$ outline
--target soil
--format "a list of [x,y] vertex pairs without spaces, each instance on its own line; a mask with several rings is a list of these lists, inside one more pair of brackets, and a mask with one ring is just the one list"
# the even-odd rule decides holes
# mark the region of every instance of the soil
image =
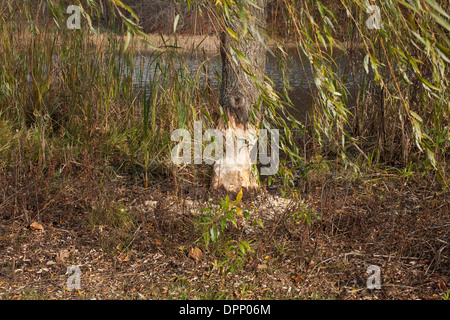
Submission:
[[[205,247],[196,222],[202,208],[217,208],[215,199],[210,199],[206,189],[187,183],[178,186],[165,179],[155,180],[148,189],[129,177],[117,177],[101,184],[98,176],[83,173],[64,182],[23,180],[18,184],[0,178],[0,299],[289,299],[441,299],[448,296],[449,268],[450,193],[442,190],[436,178],[421,175],[405,178],[387,174],[348,179],[332,176],[315,181],[299,181],[294,193],[288,191],[283,197],[279,187],[268,188],[252,199],[243,199],[240,206],[262,221],[264,228],[240,224],[238,229],[223,236],[233,239],[237,237],[248,239],[254,251],[240,269],[233,273],[217,267],[222,256],[218,247]],[[379,266],[381,274],[381,289],[367,289],[368,266]],[[68,267],[78,265],[81,273],[80,289],[70,290]],[[114,208],[116,215],[107,216]]]

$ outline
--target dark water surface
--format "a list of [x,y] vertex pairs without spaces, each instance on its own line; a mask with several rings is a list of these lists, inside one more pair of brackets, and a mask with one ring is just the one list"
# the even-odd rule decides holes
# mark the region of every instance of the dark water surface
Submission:
[[[300,121],[304,121],[307,114],[311,108],[315,91],[314,75],[307,58],[299,56],[295,49],[289,51],[288,71],[291,89],[289,96],[293,104],[293,109],[289,111]],[[177,60],[177,67],[181,67],[193,76],[200,71],[200,84],[202,85],[207,80],[214,89],[218,90],[218,78],[221,74],[221,64],[220,55],[211,56],[193,55],[181,55]],[[337,53],[333,55],[336,63],[335,71],[338,76],[345,80],[345,85],[351,95],[348,98],[348,108],[354,106],[356,93],[364,71],[363,67],[357,68],[351,66],[355,61],[350,61],[342,54]],[[133,81],[136,89],[142,88],[149,83],[155,72],[156,63],[152,56],[146,55],[142,55],[135,60],[133,76]],[[266,74],[274,83],[276,89],[281,91],[283,84],[282,76],[277,64],[277,60],[272,56],[267,54]],[[358,72],[351,72],[356,69]]]

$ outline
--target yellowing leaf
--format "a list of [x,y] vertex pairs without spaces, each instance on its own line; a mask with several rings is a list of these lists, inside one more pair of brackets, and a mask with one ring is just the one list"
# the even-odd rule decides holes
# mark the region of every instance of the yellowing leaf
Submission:
[[126,39],[123,51],[126,51],[130,43],[131,39],[131,33],[128,29],[126,36]]
[[242,189],[241,189],[238,194],[236,200],[232,203],[235,205],[239,204],[242,198],[243,194],[243,193]]
[[235,32],[229,28],[227,27],[226,29],[230,36],[231,36],[237,41],[239,41],[239,38],[236,32]]

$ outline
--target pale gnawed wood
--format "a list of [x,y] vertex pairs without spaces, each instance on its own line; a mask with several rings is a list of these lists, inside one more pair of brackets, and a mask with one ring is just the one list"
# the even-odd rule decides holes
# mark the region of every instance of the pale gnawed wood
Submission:
[[[212,184],[212,190],[223,189],[228,192],[233,193],[238,192],[242,189],[253,192],[258,188],[257,172],[252,172],[252,166],[248,146],[230,154],[226,149],[231,145],[236,145],[238,139],[250,140],[255,131],[249,122],[250,112],[259,99],[259,91],[253,80],[247,73],[248,72],[261,81],[263,80],[263,73],[265,69],[266,54],[264,46],[256,37],[249,32],[246,36],[239,35],[239,42],[232,38],[225,28],[220,37],[220,47],[222,62],[222,85],[219,100],[220,104],[227,115],[227,123],[220,121],[217,128],[224,133],[226,146],[223,158],[218,160],[214,166]],[[261,28],[265,26],[267,0],[255,0],[256,5],[261,9],[249,5],[249,11],[253,18],[249,23],[257,23]],[[244,24],[237,18],[233,23],[227,22],[227,29],[234,29],[237,34]],[[237,55],[236,50],[242,53],[252,65],[245,65]],[[238,135],[232,139],[225,133],[231,131]],[[247,70],[242,69],[244,65]]]
[[227,130],[221,120],[217,128],[223,132],[225,144],[224,156],[215,163],[213,169],[212,190],[224,190],[230,193],[237,193],[242,189],[247,192],[254,192],[258,187],[257,173],[253,170],[251,161],[250,152],[252,145],[255,141],[256,136],[254,128],[249,126],[245,128],[242,124],[238,124],[232,116],[230,115]]

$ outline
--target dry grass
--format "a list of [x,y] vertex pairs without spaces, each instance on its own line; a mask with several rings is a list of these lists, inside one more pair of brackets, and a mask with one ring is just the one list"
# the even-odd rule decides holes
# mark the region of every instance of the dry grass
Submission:
[[[248,228],[244,233],[252,241],[255,252],[236,274],[222,272],[212,265],[221,257],[219,252],[207,250],[196,241],[200,236],[194,218],[211,202],[197,201],[192,193],[174,194],[174,187],[163,180],[155,180],[149,188],[144,188],[127,178],[108,178],[94,168],[58,180],[32,177],[15,183],[5,174],[1,174],[0,203],[2,214],[0,228],[0,298],[5,299],[35,298],[56,299],[144,299],[193,298],[273,299],[441,299],[450,280],[448,250],[450,218],[450,194],[443,192],[435,177],[414,175],[406,179],[392,175],[370,175],[356,179],[330,177],[300,182],[296,190],[307,190],[301,197],[303,201],[283,200],[275,189],[260,193],[256,199],[244,199],[244,206],[263,220],[265,229]],[[65,283],[67,266],[81,264],[83,288],[79,291],[68,291]],[[367,268],[370,264],[381,267],[382,289],[371,291],[366,288]],[[302,219],[301,213],[310,210],[322,218],[308,225]],[[189,249],[199,246],[203,252],[202,260],[196,261],[188,256]],[[43,224],[44,231],[33,231],[27,227],[32,220]],[[179,186],[180,191],[193,190],[191,185]],[[231,240],[237,235],[232,232],[227,235]],[[60,258],[65,249],[69,254]],[[297,212],[299,202],[303,211]],[[207,190],[197,189],[199,193]]]

